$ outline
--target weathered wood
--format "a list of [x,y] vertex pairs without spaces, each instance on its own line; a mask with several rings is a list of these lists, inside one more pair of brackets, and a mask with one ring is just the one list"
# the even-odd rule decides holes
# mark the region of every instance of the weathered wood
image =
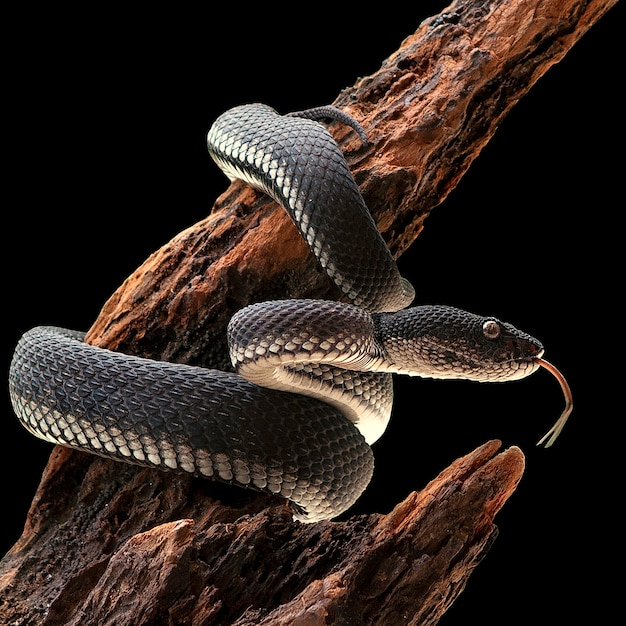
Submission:
[[[493,440],[450,466],[418,494],[414,492],[387,515],[356,516],[345,521],[307,525],[292,522],[290,512],[283,502],[251,497],[241,490],[215,489],[210,483],[98,460],[86,464],[86,455],[58,448],[52,456],[23,536],[5,559],[15,567],[2,569],[2,587],[13,595],[13,611],[5,603],[2,614],[14,620],[28,616],[28,624],[110,624],[134,626],[138,624],[281,624],[402,623],[401,615],[412,615],[415,623],[435,623],[463,587],[470,571],[476,566],[498,534],[492,520],[523,474],[524,458],[518,447],[496,454],[500,444]],[[35,565],[26,558],[34,552],[46,552],[46,560]],[[24,579],[34,566],[38,570],[29,583]]]
[[[514,447],[495,456],[499,443],[491,442],[454,463],[422,492],[412,495],[387,516],[372,515],[307,526],[292,523],[286,507],[265,497],[197,480],[118,464],[62,449],[55,450],[35,498],[22,537],[0,564],[0,619],[7,623],[50,624],[130,624],[435,623],[465,585],[467,578],[495,539],[494,515],[514,490],[523,470],[523,455]],[[552,64],[558,62],[582,35],[615,1],[572,1],[459,2],[423,24],[377,72],[344,91],[335,102],[362,122],[371,144],[364,149],[346,128],[333,126],[372,211],[393,252],[400,255],[416,237],[428,212],[448,195],[514,104]],[[150,257],[112,296],[89,333],[89,340],[102,346],[168,360],[226,367],[224,329],[233,312],[249,302],[283,296],[338,297],[335,289],[315,264],[283,210],[238,182],[218,199],[210,216],[182,233]]]

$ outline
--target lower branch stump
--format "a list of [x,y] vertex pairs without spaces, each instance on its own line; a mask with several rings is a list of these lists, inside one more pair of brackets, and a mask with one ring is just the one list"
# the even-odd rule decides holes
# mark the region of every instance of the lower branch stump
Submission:
[[[500,442],[491,441],[453,463],[420,492],[413,492],[387,515],[374,514],[351,517],[345,521],[296,524],[282,500],[266,509],[268,497],[199,480],[93,458],[85,470],[84,454],[56,448],[34,502],[25,534],[3,560],[0,576],[5,593],[0,614],[10,615],[13,622],[51,625],[224,624],[435,624],[459,593],[497,535],[494,516],[514,490],[524,471],[524,455],[515,447],[499,452]],[[21,561],[24,554],[37,555],[37,585],[28,584],[32,568]],[[70,512],[60,503],[68,490],[77,498]],[[52,504],[43,509],[36,507],[41,500]],[[107,493],[93,487],[108,484]]]

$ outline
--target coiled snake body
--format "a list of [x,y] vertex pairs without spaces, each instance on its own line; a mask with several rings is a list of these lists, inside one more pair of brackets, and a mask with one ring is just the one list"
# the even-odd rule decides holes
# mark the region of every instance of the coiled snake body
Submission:
[[559,378],[569,404],[547,437],[549,446],[559,433],[571,409],[568,389],[558,370],[542,359],[542,344],[509,324],[446,306],[407,307],[413,298],[413,288],[403,279],[375,225],[336,142],[317,119],[332,118],[349,124],[364,138],[360,125],[332,106],[282,116],[266,105],[255,104],[232,108],[217,119],[208,133],[209,154],[230,178],[241,178],[272,196],[287,210],[317,259],[351,303],[310,300],[288,300],[257,303],[236,312],[228,327],[229,349],[237,374],[125,355],[85,344],[81,333],[50,327],[37,327],[24,334],[16,348],[9,372],[9,391],[14,410],[28,431],[48,441],[128,462],[176,470],[284,496],[293,503],[294,516],[304,522],[332,518],[350,508],[369,483],[373,469],[371,445],[384,431],[392,409],[392,373],[430,377],[498,381],[520,379],[543,365]]

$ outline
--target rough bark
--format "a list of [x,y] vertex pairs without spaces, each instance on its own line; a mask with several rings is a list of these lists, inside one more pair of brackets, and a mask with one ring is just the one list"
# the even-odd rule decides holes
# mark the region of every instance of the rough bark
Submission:
[[[461,590],[497,535],[493,518],[523,474],[524,457],[517,447],[498,453],[499,442],[490,442],[455,462],[419,493],[414,493],[387,515],[347,516],[341,521],[304,525],[293,523],[283,502],[197,479],[128,466],[61,449],[55,449],[34,499],[22,537],[0,563],[0,622],[16,624],[354,624],[436,623]],[[340,94],[335,104],[351,113],[365,128],[370,144],[364,148],[346,127],[332,126],[380,228],[394,254],[400,255],[418,235],[426,215],[449,194],[515,102],[616,2],[612,0],[519,0],[508,2],[467,0],[424,22],[376,72]],[[155,252],[110,298],[87,336],[90,343],[155,358],[228,368],[224,331],[231,314],[248,303],[278,297],[340,297],[328,278],[316,265],[284,211],[243,184],[235,183],[218,199],[210,215]]]

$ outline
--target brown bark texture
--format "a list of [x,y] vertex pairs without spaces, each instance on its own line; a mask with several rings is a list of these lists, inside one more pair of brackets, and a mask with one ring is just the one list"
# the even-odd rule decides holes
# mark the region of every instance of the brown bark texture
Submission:
[[[498,441],[490,441],[452,464],[421,491],[413,493],[389,513],[355,516],[309,525],[293,522],[285,504],[262,495],[189,477],[117,463],[60,448],[54,450],[32,504],[22,537],[0,562],[0,622],[20,625],[121,624],[435,624],[461,591],[497,535],[494,516],[514,490],[524,470],[524,455],[515,447],[502,451]],[[511,2],[468,0],[452,3],[444,12],[425,21],[376,72],[343,91],[333,103],[359,120],[370,140],[365,148],[348,128],[335,124],[331,128],[345,152],[365,199],[394,255],[399,256],[419,234],[426,216],[451,191],[515,104],[616,1],[612,0],[516,0]],[[88,334],[88,341],[107,348],[159,359],[230,369],[225,338],[226,323],[236,310],[252,302],[285,297],[339,298],[339,293],[313,259],[285,212],[269,199],[237,181],[218,199],[208,217],[180,234],[149,257],[111,296]]]

